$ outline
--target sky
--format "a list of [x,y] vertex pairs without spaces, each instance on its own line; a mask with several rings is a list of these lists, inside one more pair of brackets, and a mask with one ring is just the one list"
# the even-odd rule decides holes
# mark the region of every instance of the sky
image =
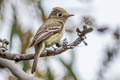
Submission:
[[[84,15],[88,15],[88,14],[92,16],[96,19],[96,23],[99,25],[110,25],[110,28],[113,29],[119,25],[120,25],[120,10],[119,12],[120,4],[119,6],[120,1],[118,0],[91,0],[91,2],[87,3],[83,2],[82,4],[79,0],[44,0],[43,2],[45,9],[49,14],[52,9],[52,8],[57,6],[65,8],[67,11],[73,13],[75,16],[70,19],[76,22],[74,23],[78,25],[78,19],[80,19],[80,17]],[[77,73],[78,77],[82,78],[84,80],[96,80],[96,74],[99,69],[99,64],[100,66],[102,58],[104,54],[104,53],[105,47],[109,44],[111,44],[112,47],[111,41],[112,43],[112,38],[109,34],[101,35],[95,33],[97,32],[93,31],[93,32],[87,35],[87,39],[85,40],[88,44],[88,46],[80,45],[80,46],[75,48],[76,52],[76,59],[75,66],[73,66],[73,69],[78,72]],[[20,22],[24,25],[22,26],[31,27],[35,27],[33,28],[33,32],[34,32],[39,28],[34,26],[36,26],[42,25],[41,24],[38,18],[34,16],[36,14],[34,13],[29,14],[25,9],[31,10],[35,11],[35,10],[25,6],[21,5],[20,1],[17,1],[13,3],[16,4],[19,9],[19,10],[23,10],[24,14],[17,14],[24,16],[24,19],[21,18],[23,17],[19,17],[23,20]],[[109,72],[106,72],[105,75],[105,79],[108,80],[120,80],[120,77],[117,76],[120,74],[120,64],[118,64],[120,61],[120,56],[118,56],[114,62],[109,68]],[[10,6],[8,4],[9,8],[6,12],[6,15],[8,15],[8,21],[5,21],[6,24],[3,25],[1,22],[0,25],[1,25],[8,28],[3,28],[2,32],[0,32],[0,37],[4,38],[8,38],[6,35],[6,29],[10,30],[9,29],[8,24],[10,24],[9,21],[12,18],[9,16],[9,12],[11,12]],[[55,57],[50,57],[49,63],[54,69],[54,65],[56,64],[60,65],[60,68],[63,69],[62,66],[59,62],[57,62]],[[66,60],[70,60],[70,55],[66,53],[64,53],[56,57],[61,57]],[[55,71],[56,75],[63,74],[64,74],[63,72],[58,69],[59,67],[55,69],[56,70],[52,69]],[[6,78],[4,78],[4,74],[7,73],[4,71],[1,73],[0,74],[0,80],[6,80]],[[16,50],[10,51],[13,52],[19,52],[20,49],[19,48]],[[13,49],[18,46],[21,44],[18,44],[13,47]],[[81,9],[85,12],[80,13]],[[14,39],[19,40],[17,37]],[[31,16],[32,14],[32,17],[28,17]],[[86,11],[90,10],[89,11],[89,12]],[[11,0],[13,1],[15,0]],[[33,19],[34,17],[34,21]],[[67,35],[66,33],[65,35]],[[58,78],[57,80],[59,80]],[[113,75],[115,76],[112,76]]]

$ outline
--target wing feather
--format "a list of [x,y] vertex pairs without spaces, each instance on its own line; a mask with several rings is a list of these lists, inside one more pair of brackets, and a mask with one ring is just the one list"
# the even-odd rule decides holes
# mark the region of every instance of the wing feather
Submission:
[[34,39],[33,39],[31,44],[30,47],[34,46],[39,43],[47,39],[51,36],[55,34],[60,32],[62,30],[62,26],[52,26],[50,27],[46,28],[48,29],[40,29],[36,34],[34,37]]

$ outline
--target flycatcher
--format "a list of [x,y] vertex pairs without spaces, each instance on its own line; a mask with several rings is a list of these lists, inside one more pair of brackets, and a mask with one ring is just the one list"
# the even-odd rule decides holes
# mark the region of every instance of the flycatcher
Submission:
[[32,68],[32,71],[30,72],[34,73],[36,69],[37,65],[38,59],[40,56],[40,55],[44,49],[51,46],[59,41],[62,37],[65,30],[64,27],[65,24],[67,19],[71,16],[73,16],[73,15],[68,13],[67,11],[62,8],[58,7],[54,8],[53,9],[53,10],[49,16],[48,18],[38,30],[32,41],[32,44],[31,42],[30,47],[34,46],[35,48],[35,53],[34,60]]

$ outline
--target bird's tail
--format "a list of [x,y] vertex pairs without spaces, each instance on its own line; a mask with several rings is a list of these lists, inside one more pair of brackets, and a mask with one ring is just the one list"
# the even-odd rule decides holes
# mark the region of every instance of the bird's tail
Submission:
[[37,65],[39,57],[40,57],[40,55],[44,49],[45,47],[44,43],[39,44],[35,45],[35,53],[34,60],[31,73],[34,73],[36,70]]

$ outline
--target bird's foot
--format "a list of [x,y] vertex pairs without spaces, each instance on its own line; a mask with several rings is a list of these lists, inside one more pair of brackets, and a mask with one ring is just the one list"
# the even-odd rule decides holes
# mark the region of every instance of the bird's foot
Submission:
[[56,47],[61,47],[62,46],[59,40],[56,44]]

